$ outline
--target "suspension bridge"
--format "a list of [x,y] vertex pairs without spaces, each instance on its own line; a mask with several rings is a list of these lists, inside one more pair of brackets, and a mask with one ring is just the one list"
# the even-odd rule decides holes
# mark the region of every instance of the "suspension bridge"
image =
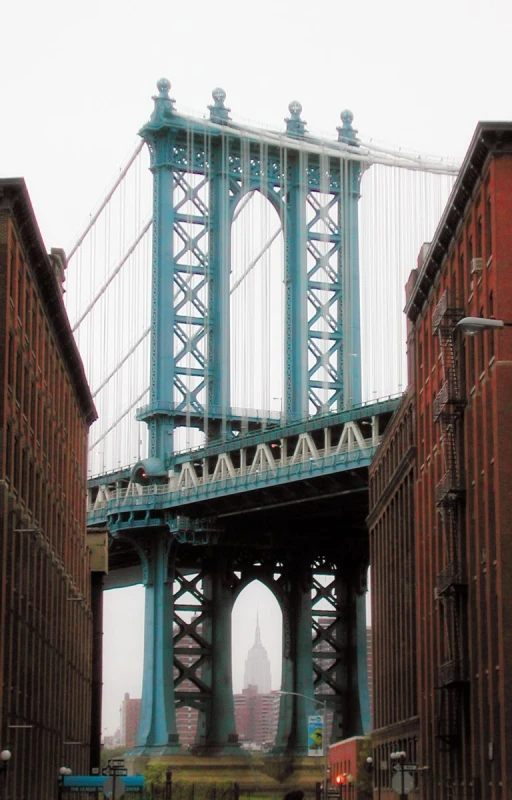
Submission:
[[66,303],[100,416],[91,434],[88,494],[89,525],[109,527],[111,586],[144,582],[146,602],[142,709],[135,754],[151,756],[181,752],[175,708],[188,705],[198,711],[195,753],[221,755],[239,753],[231,681],[231,610],[238,595],[252,580],[260,580],[275,594],[283,613],[282,693],[275,752],[301,756],[307,753],[307,717],[314,707],[308,696],[326,703],[332,714],[331,742],[366,731],[370,725],[366,670],[367,468],[401,396],[404,367],[403,288],[422,244],[431,237],[457,174],[457,163],[359,140],[350,111],[344,111],[334,137],[309,133],[300,102],[291,102],[283,131],[258,128],[232,118],[223,89],[216,89],[205,116],[179,113],[167,80],[159,80],[152,115],[140,132],[141,141],[69,253]]

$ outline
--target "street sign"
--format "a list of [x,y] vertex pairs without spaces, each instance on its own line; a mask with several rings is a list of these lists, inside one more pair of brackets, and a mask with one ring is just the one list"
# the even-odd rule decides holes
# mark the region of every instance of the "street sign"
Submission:
[[[75,792],[89,792],[96,795],[102,791],[108,780],[113,782],[113,776],[107,779],[103,776],[95,775],[79,776],[81,775],[63,775],[60,790],[63,795]],[[144,791],[144,783],[143,776],[139,775],[135,776],[120,777],[119,773],[116,773],[116,797],[119,797],[117,785],[121,780],[124,784],[124,791],[126,795],[133,794],[143,795]]]
[[113,758],[108,760],[108,767],[112,769],[123,768],[125,767],[125,763],[124,758]]
[[[417,765],[415,764],[405,764],[404,763],[403,768],[404,772],[413,772],[417,771]],[[402,768],[401,764],[395,764],[392,769],[396,772],[401,772]]]
[[112,800],[118,800],[124,796],[126,788],[125,782],[121,776],[110,776],[105,782],[103,786],[103,791],[104,797],[109,798]]
[[121,776],[127,776],[128,772],[127,768],[113,767],[114,768],[106,766],[102,771],[102,775],[110,776],[115,774]]
[[403,776],[403,790],[402,787],[402,773],[395,773],[392,780],[392,789],[398,794],[407,794],[414,790],[415,786],[414,776],[409,772],[404,771]]

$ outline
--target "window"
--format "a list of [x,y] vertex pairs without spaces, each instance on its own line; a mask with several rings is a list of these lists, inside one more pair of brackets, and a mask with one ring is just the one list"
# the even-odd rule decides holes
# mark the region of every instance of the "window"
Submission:
[[482,258],[482,219],[481,215],[477,218],[476,231],[476,240],[475,244],[476,248],[475,257],[478,258]]
[[13,335],[11,334],[9,337],[8,352],[8,362],[7,369],[8,381],[8,385],[12,390],[14,383],[14,375],[15,353],[15,344]]
[[491,258],[492,254],[492,210],[491,199],[489,196],[487,200],[486,219],[486,257],[488,261]]
[[465,285],[466,285],[464,269],[464,254],[459,250],[458,269],[458,282],[460,295],[462,298]]
[[[489,359],[493,358],[495,353],[495,331],[491,330],[489,333]],[[493,291],[491,290],[489,294],[489,314],[490,318],[494,318],[494,302]]]
[[[478,340],[478,374],[480,375],[484,370],[484,357],[485,339],[488,332],[484,332],[484,333],[476,337]],[[484,316],[484,310],[481,306],[479,316],[483,318]]]

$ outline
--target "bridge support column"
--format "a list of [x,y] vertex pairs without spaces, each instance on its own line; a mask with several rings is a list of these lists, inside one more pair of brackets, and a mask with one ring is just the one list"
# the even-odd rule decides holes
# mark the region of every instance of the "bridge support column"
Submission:
[[[173,337],[169,333],[174,327],[174,266],[173,243],[174,210],[173,203],[174,181],[172,170],[166,166],[153,167],[155,186],[155,195],[153,215],[153,262],[151,324],[151,379],[150,400],[153,410],[151,416],[146,418],[149,428],[149,454],[164,461],[173,451],[174,424],[167,407],[172,404],[173,398],[174,364]],[[166,141],[158,141],[159,152],[164,150]],[[158,407],[165,404],[165,409]]]
[[236,729],[232,686],[231,631],[232,590],[228,577],[223,553],[217,553],[211,578],[212,584],[212,668],[211,709],[205,745],[205,750],[217,754],[223,754],[240,751]]
[[288,198],[284,227],[285,235],[285,347],[285,416],[287,421],[301,419],[307,415],[308,407],[308,335],[307,312],[307,234],[306,215],[307,171],[306,156],[301,152],[292,155],[288,153],[288,169],[289,173]]
[[359,251],[358,206],[360,191],[361,168],[358,161],[345,162],[343,174],[344,189],[340,212],[340,220],[343,244],[342,251],[343,275],[343,345],[342,362],[338,366],[344,377],[344,408],[351,408],[362,403],[361,371],[361,344]]
[[136,740],[136,749],[152,754],[172,754],[180,749],[176,725],[173,671],[173,604],[172,581],[168,575],[168,565],[171,537],[167,532],[155,532],[147,536],[142,547],[138,544],[137,548],[143,560],[143,576],[145,587],[144,659],[140,722]]
[[215,437],[226,436],[227,430],[226,414],[230,405],[230,280],[231,258],[231,233],[228,156],[228,146],[226,138],[222,135],[212,142],[210,184],[210,264],[208,275],[209,309],[208,349],[209,367],[208,390],[208,400],[211,415],[217,419],[216,423],[210,426],[209,433]]
[[282,687],[283,694],[281,698],[278,728],[275,745],[275,751],[301,756],[308,755],[308,716],[321,710],[318,705],[307,699],[314,697],[312,657],[311,617],[312,613],[311,594],[311,566],[298,560],[291,564],[288,588],[287,607],[284,611],[283,619],[284,625]]
[[333,730],[333,741],[363,734],[371,729],[366,652],[366,605],[365,600],[367,563],[364,559],[360,561],[355,559],[339,568],[336,583],[336,595],[338,599],[338,616],[336,637],[340,645],[334,678],[339,689],[339,697],[334,707]]

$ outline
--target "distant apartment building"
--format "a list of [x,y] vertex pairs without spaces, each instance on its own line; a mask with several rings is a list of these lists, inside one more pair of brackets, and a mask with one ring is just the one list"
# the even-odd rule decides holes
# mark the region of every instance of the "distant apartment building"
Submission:
[[273,692],[269,694],[260,694],[256,686],[249,686],[243,690],[241,694],[234,694],[236,729],[241,743],[249,743],[259,746],[266,744],[273,744],[276,736],[280,701],[280,696],[278,692]]
[[141,703],[141,698],[130,698],[129,693],[125,693],[121,708],[121,745],[131,750],[135,747],[137,731],[140,717]]

